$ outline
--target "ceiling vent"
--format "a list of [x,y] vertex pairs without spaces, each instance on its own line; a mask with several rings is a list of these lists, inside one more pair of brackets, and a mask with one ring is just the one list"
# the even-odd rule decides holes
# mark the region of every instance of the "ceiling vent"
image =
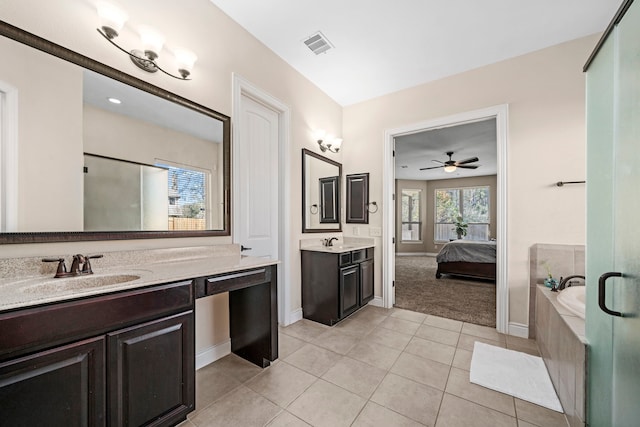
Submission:
[[320,31],[315,34],[310,36],[304,43],[311,51],[317,55],[322,54],[320,53],[325,53],[330,49],[334,47],[331,43]]

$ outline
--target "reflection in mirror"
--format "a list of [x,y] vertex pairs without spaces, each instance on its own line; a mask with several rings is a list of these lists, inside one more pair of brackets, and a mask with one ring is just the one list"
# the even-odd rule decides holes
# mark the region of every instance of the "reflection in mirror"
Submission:
[[340,198],[341,164],[326,158],[303,148],[302,152],[303,206],[303,233],[335,231],[341,231],[340,216]]
[[[0,61],[0,100],[12,98],[18,100],[0,114],[0,128],[12,125],[3,121],[14,116],[16,138],[0,138],[3,152],[7,148],[16,150],[18,162],[8,166],[0,161],[0,243],[8,243],[229,235],[229,207],[230,121],[228,117],[23,31],[0,21],[0,45],[0,55],[12,61]],[[110,173],[99,176],[93,172]]]
[[332,176],[330,177],[325,177],[319,178],[320,190],[320,203],[319,207],[320,219],[320,223],[324,224],[335,223],[339,223],[339,217],[338,206],[336,202],[339,198],[339,176]]
[[[135,163],[165,167],[168,171],[163,188],[152,186],[163,193],[170,192],[170,197],[164,197],[164,221],[157,217],[152,222],[140,223],[138,230],[195,230],[218,229],[222,227],[222,202],[220,198],[222,177],[222,123],[209,117],[126,85],[85,69],[83,73],[83,127],[84,131],[83,142],[85,152]],[[142,191],[137,184],[138,180],[120,181],[120,186],[113,186],[114,178],[104,177],[104,184],[114,195]],[[117,228],[118,221],[112,222],[108,228],[94,228],[100,222],[90,221],[92,227],[88,229],[86,220],[93,212],[85,213],[85,231],[114,231],[131,230],[131,228]],[[105,198],[104,210],[108,208],[109,198]],[[123,218],[123,224],[133,224]],[[135,186],[136,190],[128,189],[129,185]],[[143,208],[144,216],[151,218]],[[118,211],[113,209],[112,214],[116,216]],[[161,193],[155,200],[163,199]],[[88,177],[85,169],[85,184]],[[120,102],[113,103],[114,98]]]

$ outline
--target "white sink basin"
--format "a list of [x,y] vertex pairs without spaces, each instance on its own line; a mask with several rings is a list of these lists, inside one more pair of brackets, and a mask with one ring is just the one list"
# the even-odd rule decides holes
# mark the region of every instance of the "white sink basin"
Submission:
[[84,275],[60,278],[54,278],[22,287],[21,291],[25,293],[32,294],[44,293],[48,294],[58,292],[62,292],[107,286],[117,284],[124,283],[140,279],[140,275],[130,274],[113,274],[109,275]]

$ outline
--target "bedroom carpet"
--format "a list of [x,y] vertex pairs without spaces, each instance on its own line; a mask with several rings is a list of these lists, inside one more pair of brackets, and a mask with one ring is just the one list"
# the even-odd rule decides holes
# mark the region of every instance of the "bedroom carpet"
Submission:
[[494,282],[444,275],[439,279],[434,278],[437,267],[436,258],[425,256],[398,256],[396,260],[396,277],[395,281],[396,307],[418,312],[491,327],[496,327],[496,290]]

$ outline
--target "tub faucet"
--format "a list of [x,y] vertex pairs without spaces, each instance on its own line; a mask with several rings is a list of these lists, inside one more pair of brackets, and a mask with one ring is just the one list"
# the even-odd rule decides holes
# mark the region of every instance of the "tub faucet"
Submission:
[[556,291],[560,291],[571,285],[569,281],[572,279],[576,278],[580,278],[584,280],[585,280],[585,276],[581,275],[570,275],[565,278],[561,278],[561,279],[556,289]]
[[334,237],[330,238],[324,239],[324,246],[329,247],[333,246],[333,241],[336,240],[337,242],[338,238]]

